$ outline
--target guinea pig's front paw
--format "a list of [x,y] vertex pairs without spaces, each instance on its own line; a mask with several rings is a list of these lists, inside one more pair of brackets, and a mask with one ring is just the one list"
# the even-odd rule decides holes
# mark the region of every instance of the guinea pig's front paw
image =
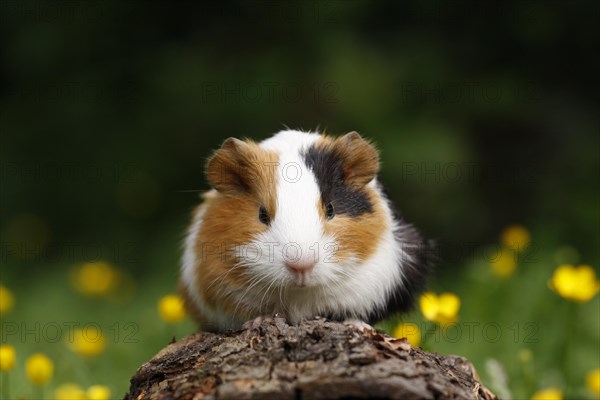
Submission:
[[257,330],[264,323],[272,324],[278,321],[275,320],[283,318],[284,322],[286,316],[281,313],[277,313],[273,315],[262,315],[248,321],[242,325],[243,329],[248,331]]
[[367,331],[371,331],[375,332],[375,328],[372,327],[372,326],[365,322],[361,320],[355,319],[347,319],[343,321],[343,324],[350,327],[355,330],[361,333],[365,333]]
[[241,326],[245,330],[250,331],[258,329],[262,324],[264,322],[271,322],[273,318],[266,316],[260,316],[248,321]]

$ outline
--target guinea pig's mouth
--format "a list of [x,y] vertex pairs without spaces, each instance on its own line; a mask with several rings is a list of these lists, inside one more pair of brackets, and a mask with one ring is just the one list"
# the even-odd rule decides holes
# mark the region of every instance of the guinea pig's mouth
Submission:
[[304,287],[311,286],[313,280],[314,280],[311,276],[312,271],[315,265],[314,263],[285,263],[286,267],[290,273],[292,278],[292,283],[297,287]]
[[292,273],[292,285],[296,287],[304,288],[310,286],[312,286],[311,283],[312,280],[310,276],[310,273],[305,272],[303,273]]

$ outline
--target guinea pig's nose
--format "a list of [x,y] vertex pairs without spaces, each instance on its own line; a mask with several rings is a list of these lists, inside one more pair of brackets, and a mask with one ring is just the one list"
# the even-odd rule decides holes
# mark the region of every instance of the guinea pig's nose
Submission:
[[288,269],[292,272],[297,273],[304,273],[309,272],[314,268],[315,264],[314,262],[286,262],[285,264]]

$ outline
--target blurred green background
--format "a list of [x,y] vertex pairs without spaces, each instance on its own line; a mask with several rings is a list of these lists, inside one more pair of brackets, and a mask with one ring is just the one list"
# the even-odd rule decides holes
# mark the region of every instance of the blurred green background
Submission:
[[[24,372],[25,359],[34,352],[45,352],[55,363],[54,377],[43,391],[46,398],[62,383],[109,385],[114,397],[121,398],[135,369],[171,340],[194,331],[191,321],[169,325],[158,316],[157,300],[175,291],[183,234],[199,191],[207,188],[202,169],[208,154],[229,136],[263,139],[283,128],[321,129],[338,135],[353,130],[373,139],[382,152],[382,178],[405,217],[438,242],[439,262],[430,286],[434,292],[454,292],[461,300],[459,335],[432,335],[425,345],[429,350],[464,355],[474,362],[485,383],[516,398],[529,398],[538,389],[557,387],[569,398],[595,398],[585,382],[587,372],[600,366],[600,303],[598,297],[581,304],[563,299],[549,288],[548,281],[559,264],[600,266],[600,146],[598,113],[599,29],[600,3],[593,1],[466,2],[462,1],[276,1],[184,2],[176,5],[165,1],[0,1],[0,236],[0,284],[12,293],[14,304],[2,314],[2,342],[16,348],[16,367],[1,377],[15,398],[39,396]],[[499,278],[491,266],[501,246],[500,232],[517,223],[531,235],[527,251],[519,253],[516,270]],[[116,287],[96,295],[81,293],[76,274],[82,263],[108,262],[118,276]],[[68,349],[68,326],[98,324],[107,342],[98,355],[85,357]],[[424,322],[419,311],[381,324],[390,333],[399,321]],[[490,322],[499,325],[500,338],[482,328]],[[465,323],[477,324],[470,338]]]

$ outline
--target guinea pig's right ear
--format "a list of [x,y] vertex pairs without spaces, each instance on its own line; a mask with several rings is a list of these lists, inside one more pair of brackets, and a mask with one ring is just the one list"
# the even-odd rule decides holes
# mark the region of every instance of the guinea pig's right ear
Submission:
[[247,182],[247,171],[244,171],[244,155],[250,151],[249,146],[246,142],[235,138],[227,138],[224,142],[219,150],[216,151],[206,164],[206,175],[207,179],[213,188],[222,193],[227,194],[239,194],[249,191],[249,182]]
[[359,187],[367,184],[376,176],[379,171],[379,155],[376,148],[359,134],[353,131],[342,136],[335,141],[335,145],[343,159],[344,180],[346,184]]

